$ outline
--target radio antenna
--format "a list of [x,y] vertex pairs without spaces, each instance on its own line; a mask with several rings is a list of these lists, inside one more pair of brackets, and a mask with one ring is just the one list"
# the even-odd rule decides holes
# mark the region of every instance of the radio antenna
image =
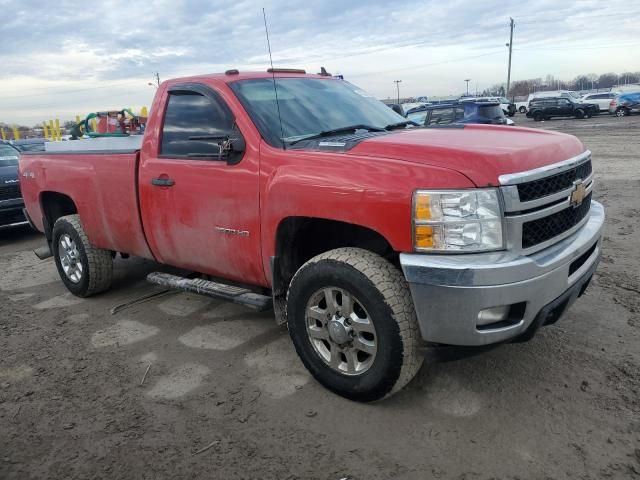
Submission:
[[279,105],[276,81],[275,76],[275,71],[274,69],[270,44],[266,16],[266,12],[263,6],[263,16],[266,36],[270,61],[272,77],[276,104],[279,122],[280,126],[282,146],[285,151],[286,149],[286,144],[285,144],[283,127]]

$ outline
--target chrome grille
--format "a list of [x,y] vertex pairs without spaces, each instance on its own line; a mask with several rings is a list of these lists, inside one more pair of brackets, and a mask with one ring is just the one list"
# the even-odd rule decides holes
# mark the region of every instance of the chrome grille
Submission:
[[[570,235],[582,226],[589,216],[593,186],[593,175],[590,151],[568,160],[534,170],[500,176],[500,180],[504,203],[506,236],[508,249],[528,254],[533,253],[553,244]],[[580,182],[584,188],[584,197],[579,205],[572,204],[571,197]]]
[[591,160],[588,161],[564,172],[534,181],[522,183],[517,186],[519,197],[521,201],[529,201],[543,197],[563,190],[572,186],[576,180],[583,180],[589,177],[592,172]]
[[522,227],[522,248],[528,249],[555,237],[574,227],[584,219],[589,212],[591,201],[591,194],[589,194],[578,207],[570,207],[548,216],[524,223]]

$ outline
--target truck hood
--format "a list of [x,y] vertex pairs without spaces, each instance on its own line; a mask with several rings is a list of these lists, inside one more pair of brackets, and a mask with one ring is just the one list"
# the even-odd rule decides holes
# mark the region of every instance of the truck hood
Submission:
[[465,125],[464,128],[424,128],[404,130],[367,139],[348,151],[348,155],[368,156],[382,158],[388,158],[452,169],[462,173],[478,186],[499,186],[498,176],[530,170],[562,161],[581,154],[585,149],[581,142],[575,137],[557,132],[511,126],[510,127],[487,125]]

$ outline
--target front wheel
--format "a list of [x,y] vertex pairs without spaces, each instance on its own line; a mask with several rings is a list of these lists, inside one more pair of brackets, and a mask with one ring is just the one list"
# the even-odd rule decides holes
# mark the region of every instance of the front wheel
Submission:
[[545,118],[542,112],[535,112],[533,115],[534,122],[535,121],[541,121]]
[[581,109],[579,109],[575,111],[575,118],[579,119],[583,119],[585,115],[585,112]]
[[423,362],[422,341],[408,285],[401,272],[385,259],[371,252],[356,248],[339,248],[314,257],[302,266],[292,279],[288,295],[288,322],[289,332],[298,354],[306,367],[316,380],[335,393],[353,400],[368,402],[388,397],[399,390],[413,378]]
[[628,115],[628,114],[627,110],[623,107],[616,109],[616,116],[621,117]]
[[61,217],[55,221],[52,233],[52,250],[57,268],[62,281],[70,292],[79,297],[88,297],[108,289],[111,285],[113,261],[111,251],[99,249],[91,245],[80,221],[79,214]]

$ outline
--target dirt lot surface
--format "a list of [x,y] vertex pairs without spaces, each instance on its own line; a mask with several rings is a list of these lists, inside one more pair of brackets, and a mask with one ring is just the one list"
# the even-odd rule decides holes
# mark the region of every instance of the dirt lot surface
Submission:
[[307,479],[625,479],[640,477],[640,116],[619,119],[605,115],[587,120],[558,120],[536,123],[518,115],[515,119],[521,125],[567,132],[578,136],[592,152],[597,179],[595,198],[607,206],[603,261],[588,292],[557,325],[544,328],[527,344],[508,344],[485,350],[452,348],[430,349],[423,369],[407,388],[388,401],[367,405],[353,403],[329,393],[310,378],[295,355],[284,328],[275,326],[271,314],[255,314],[244,308],[186,294],[166,295],[111,315],[111,307],[160,289],[144,283],[145,274],[158,268],[145,260],[117,260],[115,287],[107,293],[85,301],[69,295],[58,279],[52,259],[40,263],[30,250],[42,244],[42,237],[24,228],[0,229],[0,479],[99,479],[214,478]]

